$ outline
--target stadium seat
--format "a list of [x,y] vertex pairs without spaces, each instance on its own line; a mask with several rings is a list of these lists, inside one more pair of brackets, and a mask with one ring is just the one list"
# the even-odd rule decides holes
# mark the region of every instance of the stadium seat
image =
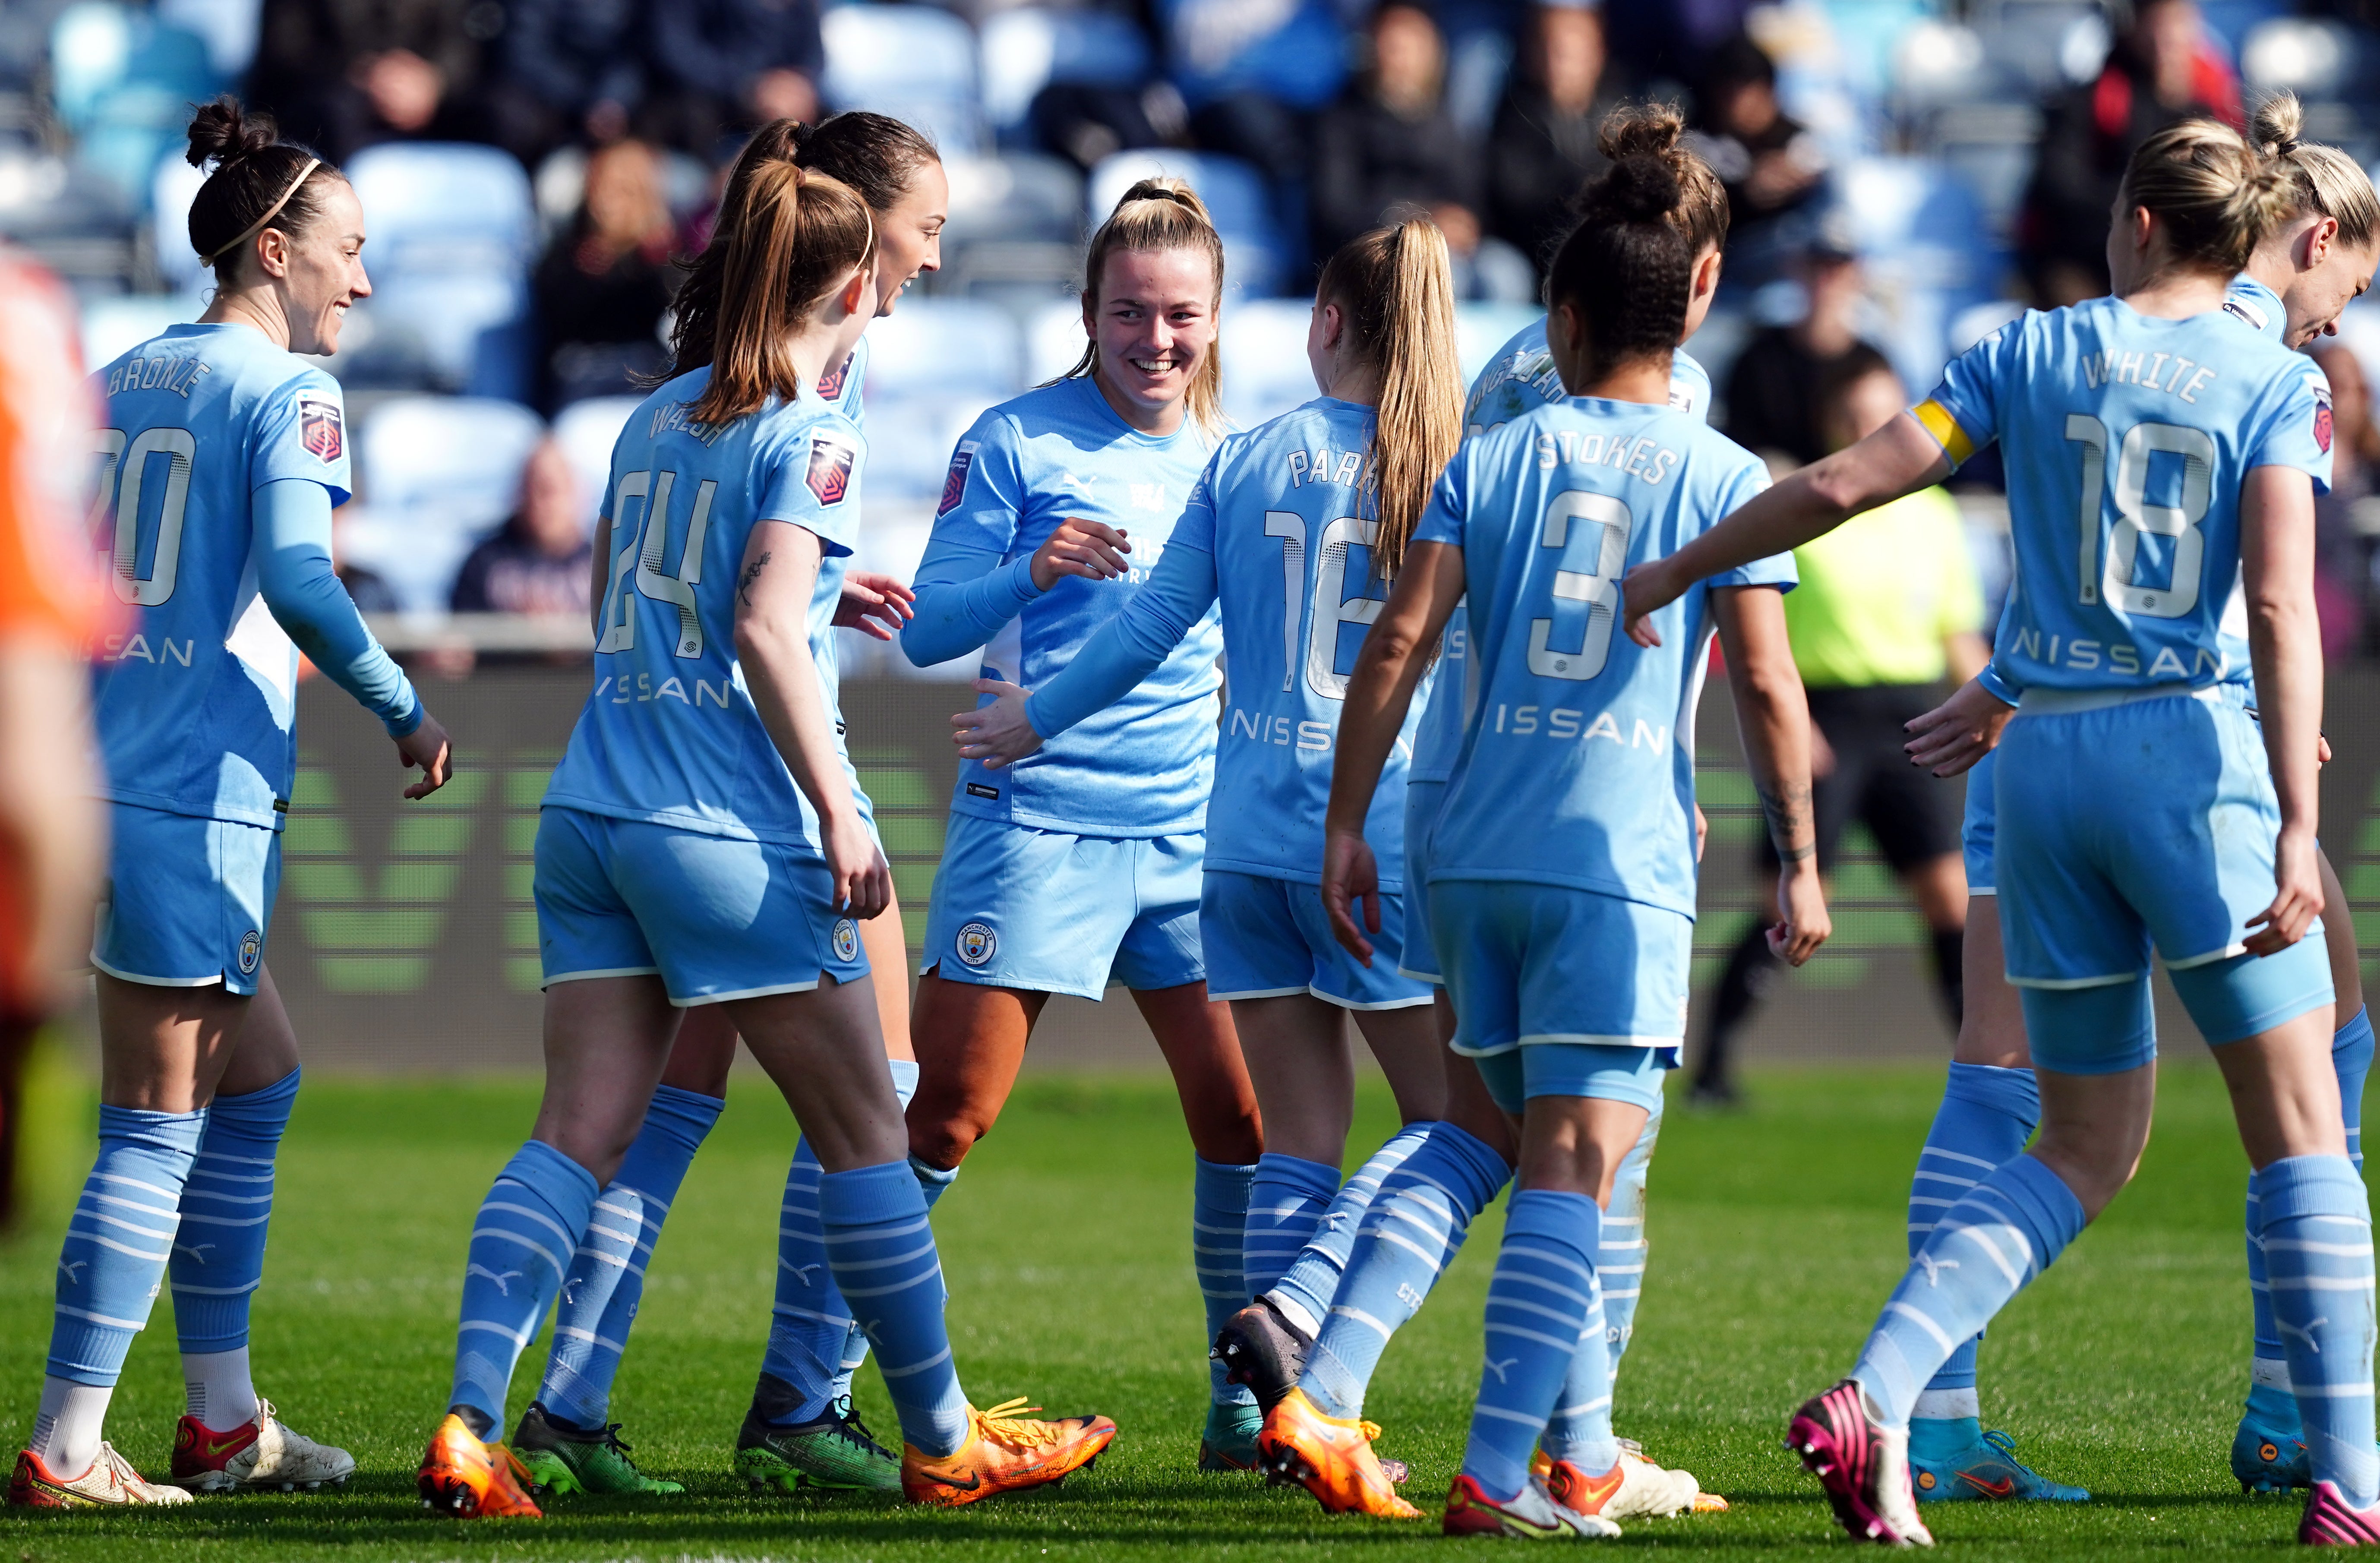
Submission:
[[155,12],[160,20],[193,32],[204,42],[212,71],[225,81],[236,80],[247,73],[256,54],[261,30],[262,0],[156,0]]
[[1267,187],[1256,169],[1240,159],[1165,149],[1123,151],[1100,161],[1092,170],[1087,187],[1085,212],[1087,224],[1093,229],[1107,217],[1125,190],[1141,178],[1173,176],[1188,181],[1207,206],[1225,244],[1228,294],[1251,299],[1277,296],[1287,275],[1292,248],[1274,217]]
[[1036,302],[1079,287],[1084,182],[1071,164],[1041,152],[1007,152],[995,157],[949,157],[944,165],[951,185],[950,221],[943,230],[943,272],[929,286],[940,293]]
[[1021,390],[1019,330],[1013,315],[996,306],[959,298],[912,298],[869,330],[869,361],[864,394],[869,454],[864,493],[890,500],[929,498],[939,492],[956,440],[983,410]]
[[1130,87],[1148,77],[1153,61],[1147,36],[1129,18],[1111,12],[1024,7],[998,12],[984,23],[980,37],[982,104],[993,132],[1006,135],[1021,128],[1035,96],[1046,86],[1056,83]]
[[165,281],[176,287],[194,287],[210,275],[191,244],[188,226],[189,210],[207,176],[182,157],[165,157],[159,160],[151,181],[149,219],[157,267]]
[[365,258],[375,293],[358,310],[370,326],[350,363],[340,365],[341,379],[520,400],[528,394],[529,330],[527,272],[535,253],[536,220],[529,181],[515,159],[495,148],[463,144],[414,143],[376,146],[358,154],[346,169],[367,215],[370,242]]
[[1223,394],[1227,413],[1241,429],[1253,428],[1314,398],[1318,394],[1305,348],[1312,307],[1309,300],[1253,299],[1226,306],[1222,319]]
[[1836,172],[1838,207],[1872,278],[1871,295],[1884,305],[1891,325],[1885,345],[1907,383],[1929,387],[1947,358],[1949,322],[1960,311],[1997,297],[1998,278],[2007,258],[2005,244],[1993,234],[1979,201],[1957,175],[1926,158],[1897,157],[1860,160]]
[[1076,299],[1052,301],[1028,316],[1024,330],[1024,380],[1026,384],[1038,384],[1066,373],[1080,360],[1087,345],[1081,305]]
[[1466,387],[1479,375],[1498,347],[1545,312],[1535,305],[1470,304],[1456,307],[1456,336],[1461,372]]
[[2029,95],[2047,94],[2092,79],[2099,71],[2112,41],[2105,15],[2094,0],[1998,0],[1998,4],[1973,6],[1968,20],[1984,39],[1990,56],[2020,79]]
[[550,432],[567,456],[586,499],[586,514],[590,531],[601,508],[608,480],[613,446],[640,398],[625,395],[587,398],[574,403],[556,415]]
[[136,203],[146,202],[157,162],[181,140],[191,103],[212,96],[220,81],[201,37],[142,11],[100,0],[84,0],[60,12],[51,32],[52,95],[58,117],[77,138],[77,160],[83,168],[110,181]]
[[2355,76],[2360,53],[2357,36],[2335,21],[2308,18],[2280,18],[2263,22],[2247,34],[2240,56],[2244,83],[2259,94],[2289,90],[2310,101],[2332,97]]
[[407,610],[442,611],[454,576],[471,547],[512,511],[526,458],[546,430],[542,420],[528,408],[505,400],[411,395],[382,402],[361,419],[355,466],[363,513],[351,523],[345,543],[350,557],[383,575]]
[[169,326],[194,321],[204,308],[200,299],[193,294],[132,295],[88,299],[80,309],[81,345],[86,370],[98,370],[138,345],[162,333]]
[[966,23],[949,12],[926,5],[859,4],[829,8],[821,20],[827,60],[823,91],[833,109],[868,109],[905,120],[928,133],[946,154],[978,151],[985,144],[976,38]]

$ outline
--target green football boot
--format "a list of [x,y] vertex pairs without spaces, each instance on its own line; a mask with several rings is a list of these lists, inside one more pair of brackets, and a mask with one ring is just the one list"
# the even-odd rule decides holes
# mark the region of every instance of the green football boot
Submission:
[[1257,1436],[1264,1425],[1265,1412],[1259,1405],[1250,1402],[1243,1404],[1211,1403],[1198,1450],[1196,1469],[1205,1473],[1254,1472],[1257,1470]]
[[577,1492],[601,1496],[675,1495],[684,1492],[682,1484],[646,1476],[630,1459],[630,1447],[617,1437],[620,1424],[610,1424],[599,1431],[585,1431],[549,1417],[541,1404],[532,1402],[516,1427],[510,1447],[530,1476],[538,1496]]
[[738,1436],[733,1469],[757,1490],[773,1489],[789,1494],[807,1488],[899,1495],[902,1491],[901,1458],[874,1440],[845,1398],[832,1403],[823,1417],[789,1426],[772,1426],[763,1419],[757,1405],[748,1412]]

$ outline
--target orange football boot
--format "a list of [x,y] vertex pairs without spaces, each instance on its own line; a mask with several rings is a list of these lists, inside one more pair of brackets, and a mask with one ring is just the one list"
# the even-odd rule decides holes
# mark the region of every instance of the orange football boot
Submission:
[[1259,1463],[1274,1481],[1301,1484],[1330,1512],[1358,1512],[1384,1518],[1422,1519],[1421,1511],[1397,1495],[1371,1446],[1381,1431],[1376,1424],[1327,1417],[1301,1388],[1293,1388],[1274,1407],[1257,1438]]
[[529,1473],[504,1445],[485,1443],[474,1435],[459,1415],[449,1413],[440,1424],[428,1448],[416,1482],[426,1508],[456,1518],[542,1518],[541,1510],[528,1495]]
[[1039,1421],[1014,1413],[1040,1410],[1020,1397],[982,1412],[970,1407],[970,1436],[949,1456],[931,1457],[905,1443],[902,1462],[902,1486],[907,1502],[953,1508],[1002,1493],[1056,1484],[1076,1470],[1088,1468],[1116,1436],[1116,1424],[1101,1414]]

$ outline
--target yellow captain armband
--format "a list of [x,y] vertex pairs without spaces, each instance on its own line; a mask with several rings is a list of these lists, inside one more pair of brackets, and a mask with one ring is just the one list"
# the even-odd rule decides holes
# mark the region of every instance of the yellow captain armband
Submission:
[[1951,415],[1935,400],[1927,399],[1911,409],[1912,415],[1942,447],[1953,467],[1961,466],[1973,454],[1973,443]]

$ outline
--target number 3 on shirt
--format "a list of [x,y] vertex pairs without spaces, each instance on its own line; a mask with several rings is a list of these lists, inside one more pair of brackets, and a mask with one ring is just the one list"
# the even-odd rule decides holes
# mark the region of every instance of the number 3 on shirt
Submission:
[[[2065,439],[2083,446],[2080,503],[2079,599],[2085,605],[2098,604],[2103,594],[2118,610],[2147,617],[2178,619],[2194,610],[2201,593],[2205,537],[2199,527],[2209,507],[2216,447],[2212,437],[2200,430],[2156,422],[2136,424],[2123,437],[2113,474],[2106,472],[2110,432],[2097,417],[2070,413],[2065,423]],[[2180,505],[2154,505],[2143,503],[2151,456],[2161,452],[2182,457],[2183,470]],[[2169,586],[2137,585],[2134,578],[2139,540],[2143,533],[2174,539]],[[2119,517],[2109,538],[2104,569],[2098,557],[2103,476]]]
[[1548,503],[1538,544],[1570,557],[1571,524],[1575,520],[1592,524],[1582,531],[1594,563],[1591,570],[1556,569],[1551,590],[1555,599],[1589,604],[1584,640],[1577,651],[1556,650],[1550,644],[1555,621],[1549,617],[1531,620],[1527,662],[1531,673],[1573,682],[1593,679],[1606,667],[1616,617],[1619,581],[1624,571],[1633,516],[1627,505],[1615,498],[1583,491],[1564,491]]
[[[128,604],[147,607],[166,603],[175,591],[196,438],[188,430],[152,427],[128,444],[127,432],[113,428],[99,431],[97,439],[98,471],[94,486],[93,529],[114,508],[111,578],[117,597]],[[158,509],[157,530],[148,576],[138,576],[140,549],[140,527],[150,457],[162,455],[169,459]]]

